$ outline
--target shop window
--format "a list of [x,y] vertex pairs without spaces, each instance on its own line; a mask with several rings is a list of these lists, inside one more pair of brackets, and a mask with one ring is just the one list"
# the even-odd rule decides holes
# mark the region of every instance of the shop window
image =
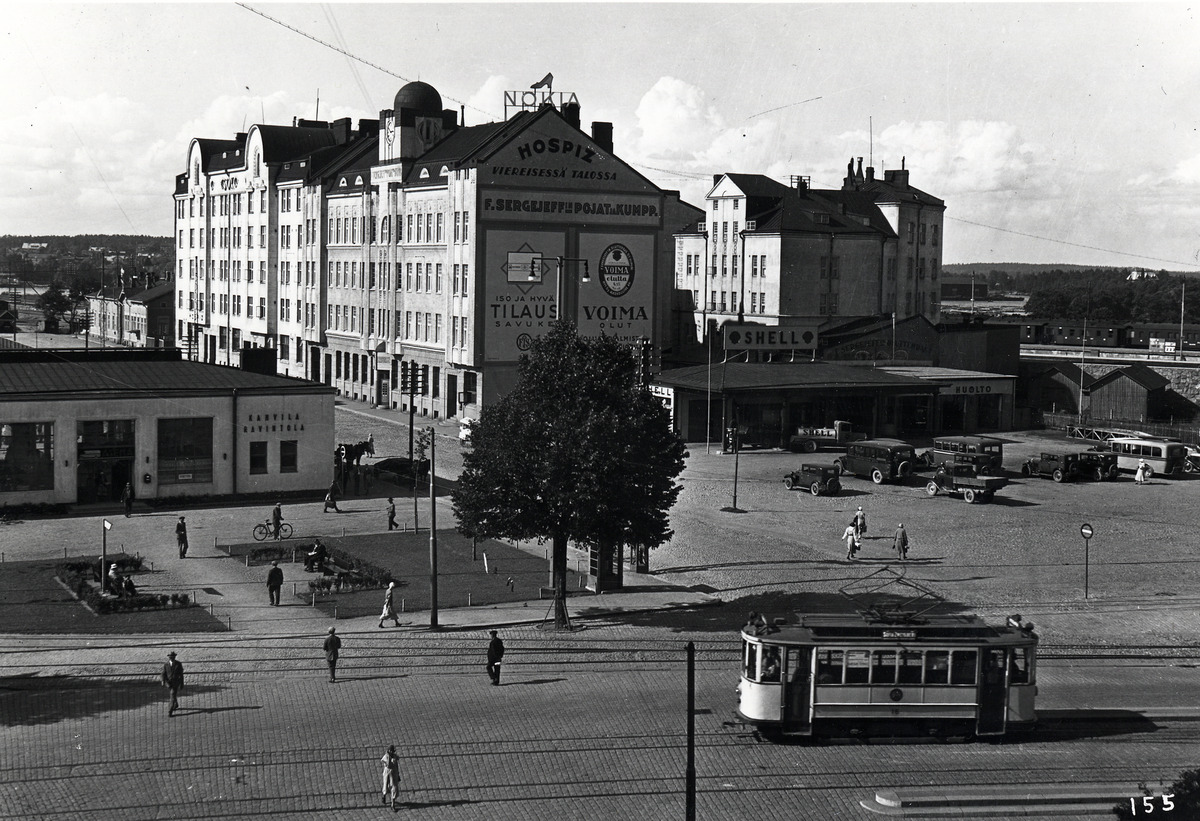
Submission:
[[266,474],[268,471],[267,442],[263,441],[251,441],[249,448],[249,474]]
[[298,472],[298,442],[295,440],[280,441],[280,473],[294,473]]
[[0,492],[10,492],[54,489],[53,421],[33,423],[5,423],[0,426]]
[[157,462],[158,484],[212,483],[213,477],[213,419],[209,417],[190,418],[159,419],[157,423]]

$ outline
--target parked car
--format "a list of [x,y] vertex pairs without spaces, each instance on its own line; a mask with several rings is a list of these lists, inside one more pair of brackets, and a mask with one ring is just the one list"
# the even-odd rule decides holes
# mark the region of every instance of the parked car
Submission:
[[803,463],[800,468],[786,475],[783,481],[786,488],[790,490],[807,488],[813,496],[828,495],[837,495],[841,487],[837,468],[833,465],[826,465]]
[[794,452],[812,453],[822,446],[839,446],[866,439],[866,434],[853,432],[850,422],[838,420],[834,422],[832,427],[799,427],[794,434],[790,436],[788,447]]
[[996,491],[1004,487],[1008,482],[1007,478],[982,476],[975,473],[975,466],[968,464],[948,465],[945,470],[941,470],[926,484],[927,495],[934,496],[941,492],[949,494],[960,495],[969,503],[990,501]]
[[1080,453],[1047,453],[1043,452],[1037,457],[1031,457],[1021,464],[1021,473],[1025,476],[1048,476],[1058,483],[1073,480],[1081,475]]
[[1107,451],[1101,452],[1090,450],[1079,453],[1079,476],[1088,477],[1099,481],[1116,479],[1119,474],[1118,458],[1117,454]]
[[922,455],[928,466],[941,468],[957,464],[969,464],[974,466],[979,475],[998,475],[1002,473],[1003,453],[1003,441],[992,437],[974,436],[945,436],[934,439],[933,446]]
[[839,458],[833,463],[840,473],[849,473],[861,476],[869,476],[876,485],[889,480],[903,480],[912,474],[918,458],[914,447],[906,442],[894,439],[875,439],[847,444],[845,456]]

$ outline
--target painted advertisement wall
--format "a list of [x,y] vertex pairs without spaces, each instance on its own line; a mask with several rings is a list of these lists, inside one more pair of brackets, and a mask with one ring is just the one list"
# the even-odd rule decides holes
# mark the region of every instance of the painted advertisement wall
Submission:
[[548,111],[479,165],[478,220],[485,288],[483,299],[483,349],[486,362],[514,362],[560,315],[574,320],[583,336],[612,335],[626,342],[653,335],[657,246],[656,237],[663,224],[663,197],[656,187],[557,115]]

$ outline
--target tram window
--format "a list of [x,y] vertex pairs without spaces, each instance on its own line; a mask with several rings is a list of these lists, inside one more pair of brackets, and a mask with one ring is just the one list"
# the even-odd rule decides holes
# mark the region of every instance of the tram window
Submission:
[[870,651],[846,651],[846,661],[845,684],[864,684],[868,682],[870,658]]
[[817,684],[842,684],[844,664],[843,650],[823,650],[818,652],[817,665]]
[[1028,648],[1014,648],[1010,650],[1009,669],[1009,684],[1024,684],[1029,683],[1029,669]]
[[896,650],[878,650],[873,653],[872,675],[871,673],[872,684],[894,684],[896,680]]
[[975,685],[976,679],[977,651],[972,650],[968,651],[954,651],[952,655],[951,674],[951,684],[958,685]]
[[1006,651],[1002,648],[992,648],[984,651],[984,661],[982,673],[984,684],[1002,685],[1004,681],[1005,669],[1005,657]]
[[780,665],[780,653],[778,648],[766,648],[763,654],[763,668],[761,680],[765,682],[776,682],[780,681],[781,674]]
[[898,683],[907,684],[920,684],[922,680],[922,654],[918,651],[901,651],[900,656],[900,664],[898,672]]
[[745,677],[751,680],[757,680],[758,662],[758,645],[746,642],[744,655],[745,661],[745,666],[744,671]]
[[925,681],[926,685],[947,684],[949,680],[948,676],[949,666],[949,651],[927,651],[925,659]]

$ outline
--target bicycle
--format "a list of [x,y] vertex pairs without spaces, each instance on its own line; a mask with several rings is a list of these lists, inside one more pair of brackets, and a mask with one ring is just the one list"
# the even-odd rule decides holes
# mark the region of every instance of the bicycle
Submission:
[[[263,541],[274,536],[274,527],[272,523],[268,518],[267,522],[256,524],[252,531],[253,538],[257,541]],[[284,522],[280,524],[279,533],[279,539],[288,539],[292,537],[293,529],[290,523]]]

